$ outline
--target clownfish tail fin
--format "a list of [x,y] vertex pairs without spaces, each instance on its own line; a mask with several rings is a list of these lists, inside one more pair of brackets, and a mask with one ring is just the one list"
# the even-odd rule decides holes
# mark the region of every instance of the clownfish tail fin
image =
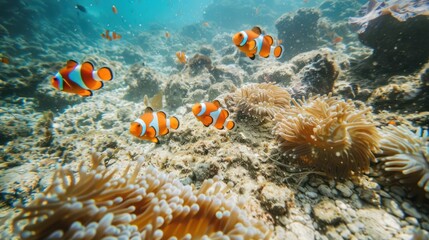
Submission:
[[281,58],[281,57],[283,53],[284,49],[282,45],[279,45],[275,47],[274,50],[273,55],[274,53],[275,58]]
[[111,69],[107,67],[103,67],[101,68],[97,71],[97,75],[101,78],[101,80],[105,81],[109,81],[113,79],[113,73]]
[[180,125],[180,124],[179,120],[175,117],[170,117],[170,126],[171,128],[177,130]]
[[234,121],[229,121],[227,122],[225,127],[229,130],[231,130],[235,128],[235,124],[236,125]]

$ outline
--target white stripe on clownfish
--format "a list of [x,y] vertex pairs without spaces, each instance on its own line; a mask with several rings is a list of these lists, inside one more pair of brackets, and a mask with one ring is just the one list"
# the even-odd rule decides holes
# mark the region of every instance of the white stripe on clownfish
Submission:
[[61,74],[58,72],[55,76],[58,80],[58,82],[59,90],[63,90],[64,89],[63,85],[64,87],[64,80]]
[[144,121],[141,119],[139,118],[134,121],[135,122],[141,125],[142,126],[142,130],[140,134],[140,137],[144,136],[146,132],[146,125]]
[[170,129],[170,120],[168,117],[166,120],[166,125],[167,129]]
[[156,112],[154,112],[153,113],[152,112],[153,118],[149,125],[149,127],[153,127],[155,131],[155,137],[158,136],[159,136],[159,126],[158,117]]
[[98,76],[98,72],[97,71],[93,71],[92,74],[93,79],[98,81],[102,81],[102,79]]
[[197,116],[198,116],[198,117],[203,115],[206,111],[207,107],[206,109],[206,104],[203,102],[199,103],[201,104],[201,109]]
[[80,87],[84,89],[88,90],[91,89],[87,87],[84,82],[82,78],[81,71],[81,66],[79,63],[69,74],[69,79],[73,81],[75,83]]
[[260,52],[262,48],[264,37],[264,35],[260,34],[254,41],[256,42],[256,46],[257,52],[256,51],[255,55],[259,55]]
[[248,37],[247,33],[244,31],[240,31],[240,32],[243,36],[243,40],[241,41],[240,46],[241,47],[245,45],[247,43]]
[[212,121],[211,125],[215,125],[218,119],[222,109],[220,108],[217,109],[217,110],[210,113],[211,118],[212,116]]

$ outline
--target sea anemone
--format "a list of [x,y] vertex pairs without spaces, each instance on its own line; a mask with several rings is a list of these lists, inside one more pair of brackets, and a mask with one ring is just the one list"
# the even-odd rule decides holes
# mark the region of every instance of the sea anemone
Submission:
[[381,132],[383,138],[380,143],[380,147],[382,151],[378,159],[383,162],[382,167],[386,172],[393,174],[395,180],[402,184],[412,185],[424,190],[426,198],[429,198],[429,141],[428,131],[420,128],[414,133],[403,125],[397,126],[390,125],[383,128]]
[[276,85],[272,83],[260,83],[258,84],[250,84],[242,87],[227,97],[225,101],[228,107],[232,107],[242,114],[256,118],[268,118],[273,119],[276,114],[282,112],[286,109],[290,108],[290,102],[291,98],[290,95],[286,89]]
[[285,113],[276,115],[276,124],[274,131],[280,142],[280,146],[284,151],[284,156],[298,163],[325,173],[329,176],[336,178],[343,178],[369,171],[370,161],[376,161],[373,152],[378,151],[380,136],[375,125],[371,120],[371,108],[363,107],[359,110],[351,100],[345,101],[328,95],[326,96],[318,96],[312,97],[306,101],[302,100],[296,101],[292,99],[294,105]]
[[[199,239],[203,238],[220,239],[229,238],[252,239],[269,239],[271,230],[261,222],[247,218],[243,208],[243,203],[236,204],[227,192],[229,188],[219,177],[204,181],[199,190],[195,190],[190,186],[185,186],[172,175],[159,172],[153,167],[142,169],[143,161],[138,161],[134,171],[130,171],[130,164],[120,175],[116,169],[110,171],[100,164],[101,158],[94,155],[92,159],[92,168],[80,164],[77,179],[69,168],[59,168],[54,175],[53,182],[44,193],[27,206],[19,206],[23,210],[14,220],[14,226],[22,239],[100,239],[106,237],[125,239]],[[139,176],[140,171],[144,175]]]

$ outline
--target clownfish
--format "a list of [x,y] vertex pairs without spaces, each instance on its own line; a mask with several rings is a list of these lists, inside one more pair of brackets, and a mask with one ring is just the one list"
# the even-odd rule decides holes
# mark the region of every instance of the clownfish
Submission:
[[106,39],[110,41],[115,40],[119,40],[121,37],[121,35],[117,34],[118,33],[112,31],[106,30],[105,33],[102,33],[101,36]]
[[336,37],[332,39],[332,43],[335,44],[339,43],[343,41],[343,37],[339,36],[337,37]]
[[200,121],[207,127],[212,125],[216,128],[220,130],[225,128],[229,130],[233,129],[235,126],[235,122],[231,120],[227,120],[229,116],[229,111],[223,108],[218,100],[214,100],[213,102],[205,102],[197,103],[192,107],[192,111],[196,118]]
[[165,36],[168,40],[171,36],[171,35],[167,30],[165,33]]
[[180,52],[176,52],[177,59],[179,63],[186,64],[187,60],[188,60],[188,56],[184,53],[186,52],[178,51]]
[[151,107],[146,107],[144,114],[137,119],[131,123],[130,129],[130,133],[135,136],[139,138],[144,140],[148,140],[155,143],[159,143],[158,136],[162,136],[168,134],[170,129],[178,129],[180,124],[178,119],[174,116],[167,118],[166,114],[162,111],[154,112]]
[[112,5],[112,11],[115,15],[116,13],[117,15],[118,11],[115,5]]
[[260,55],[261,57],[268,58],[272,50],[274,57],[279,58],[281,57],[284,50],[283,45],[278,45],[273,47],[274,42],[273,38],[269,35],[264,35],[259,27],[255,26],[250,30],[241,31],[235,34],[232,38],[233,43],[238,47],[238,49],[246,54],[246,56],[253,60],[254,60],[256,55]]
[[73,60],[69,60],[64,68],[61,69],[56,75],[51,78],[51,82],[52,86],[58,90],[66,92],[71,93],[77,94],[81,96],[92,96],[92,90],[97,90],[103,87],[103,81],[109,81],[113,79],[113,73],[109,67],[103,67],[96,71],[94,70],[94,66],[89,62],[85,62],[81,64]]

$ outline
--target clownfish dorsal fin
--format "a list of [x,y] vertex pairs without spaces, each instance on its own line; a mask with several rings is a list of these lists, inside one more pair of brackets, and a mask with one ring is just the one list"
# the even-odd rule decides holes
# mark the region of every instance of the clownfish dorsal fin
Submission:
[[153,111],[154,110],[150,107],[145,107],[147,108],[143,111],[146,113],[152,113]]
[[251,30],[256,33],[259,34],[263,33],[262,32],[261,28],[257,26],[254,26]]
[[214,100],[213,103],[215,106],[219,108],[220,106],[221,108],[221,105],[219,101],[218,100]]
[[67,63],[67,68],[72,68],[78,65],[78,62],[77,62],[73,60],[68,60]]
[[248,42],[248,47],[249,49],[247,50],[252,50],[256,48],[257,44],[255,40],[251,40],[253,41]]

